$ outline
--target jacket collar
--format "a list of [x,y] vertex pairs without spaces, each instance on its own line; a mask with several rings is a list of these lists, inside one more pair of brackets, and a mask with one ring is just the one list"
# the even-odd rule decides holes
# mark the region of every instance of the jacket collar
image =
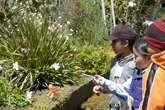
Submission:
[[132,60],[133,60],[134,56],[135,55],[132,55],[126,58],[119,60],[121,56],[122,55],[118,55],[117,57],[119,65],[123,65],[128,62]]
[[147,69],[145,69],[139,70],[136,66],[135,70],[136,68],[136,72],[133,74],[135,74],[134,79],[142,78],[144,74]]

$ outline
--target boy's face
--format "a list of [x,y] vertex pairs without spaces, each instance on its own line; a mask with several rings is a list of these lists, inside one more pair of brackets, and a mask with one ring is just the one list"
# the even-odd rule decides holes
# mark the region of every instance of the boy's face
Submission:
[[111,43],[112,48],[115,53],[116,54],[120,54],[124,52],[123,49],[124,51],[124,44],[122,43],[118,40],[112,40],[112,45]]
[[162,52],[162,50],[151,45],[152,44],[147,43],[146,48],[150,56],[153,56],[151,55],[156,54]]

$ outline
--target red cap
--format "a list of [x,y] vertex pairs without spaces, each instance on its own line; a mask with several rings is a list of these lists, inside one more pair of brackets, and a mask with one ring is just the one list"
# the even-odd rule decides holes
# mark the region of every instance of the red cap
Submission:
[[149,26],[147,30],[144,38],[147,43],[151,44],[151,45],[160,49],[165,49],[165,18],[158,20],[153,23]]

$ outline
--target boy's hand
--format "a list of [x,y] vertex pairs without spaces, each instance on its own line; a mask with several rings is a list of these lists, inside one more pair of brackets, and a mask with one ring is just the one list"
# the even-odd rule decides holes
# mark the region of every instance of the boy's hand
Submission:
[[97,85],[100,83],[100,76],[98,75],[94,75],[93,82],[96,86]]
[[96,85],[95,87],[94,85],[93,92],[98,96],[99,96],[101,92],[101,86]]

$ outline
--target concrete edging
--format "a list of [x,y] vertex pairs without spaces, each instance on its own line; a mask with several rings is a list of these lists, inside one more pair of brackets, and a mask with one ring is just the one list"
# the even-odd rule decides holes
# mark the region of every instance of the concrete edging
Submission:
[[[71,95],[67,102],[63,104],[65,105],[61,106],[57,105],[56,106],[50,109],[51,110],[78,110],[81,103],[88,99],[93,93],[93,89],[94,85],[92,81],[92,80],[93,79],[89,80],[89,83],[81,85],[81,86],[71,93]],[[101,76],[102,76],[107,79],[109,79],[109,72],[101,74]]]

